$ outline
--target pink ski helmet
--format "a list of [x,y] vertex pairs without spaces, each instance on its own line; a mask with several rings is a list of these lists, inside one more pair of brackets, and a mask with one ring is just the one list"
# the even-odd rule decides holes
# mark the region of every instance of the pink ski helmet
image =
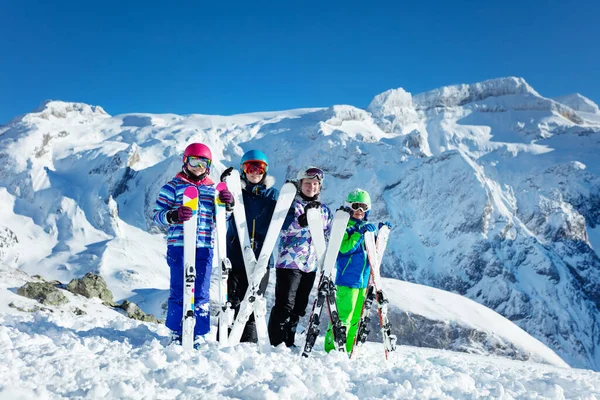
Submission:
[[211,151],[208,146],[201,143],[192,143],[186,147],[183,157],[183,163],[186,164],[187,157],[192,156],[205,158],[212,161],[212,155]]

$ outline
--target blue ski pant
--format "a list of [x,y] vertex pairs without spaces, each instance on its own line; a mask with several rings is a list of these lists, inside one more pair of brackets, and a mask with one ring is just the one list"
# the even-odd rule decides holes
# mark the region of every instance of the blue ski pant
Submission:
[[[196,278],[194,291],[195,305],[195,315],[196,319],[194,335],[204,335],[208,333],[210,329],[210,280],[212,269],[213,248],[197,248],[196,253]],[[183,252],[183,246],[168,246],[167,251],[167,262],[170,268],[170,295],[168,301],[168,308],[166,320],[166,326],[173,331],[181,334],[182,330],[184,273]]]

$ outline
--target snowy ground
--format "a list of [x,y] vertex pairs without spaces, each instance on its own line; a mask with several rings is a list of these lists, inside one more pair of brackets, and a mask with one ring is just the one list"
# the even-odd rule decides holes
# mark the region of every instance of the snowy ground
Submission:
[[72,320],[65,324],[52,315],[39,313],[25,316],[0,315],[0,397],[4,399],[111,398],[119,399],[170,398],[188,399],[215,398],[271,399],[280,398],[406,398],[425,399],[458,398],[541,398],[558,399],[569,398],[592,399],[600,398],[600,374],[588,370],[566,369],[494,358],[402,346],[385,362],[380,344],[368,344],[360,358],[351,361],[343,354],[326,354],[318,350],[311,359],[303,359],[286,348],[276,348],[267,354],[259,354],[252,345],[243,345],[233,348],[220,348],[217,342],[208,342],[204,349],[187,354],[178,346],[164,346],[167,332],[164,327],[157,328],[119,319],[95,328],[94,323]]
[[[236,347],[223,348],[211,338],[200,351],[185,354],[179,346],[167,345],[168,330],[165,326],[137,322],[99,304],[68,293],[70,303],[61,307],[51,307],[32,313],[18,311],[7,305],[12,302],[26,309],[40,304],[15,294],[13,285],[22,279],[16,278],[3,281],[0,294],[0,399],[53,399],[68,398],[157,399],[240,398],[244,399],[365,398],[446,399],[454,398],[545,399],[600,399],[600,374],[592,371],[557,367],[527,362],[402,346],[385,361],[381,343],[368,343],[358,358],[350,360],[343,354],[329,354],[323,353],[321,337],[311,358],[303,360],[298,353],[283,347],[274,348],[264,354],[259,354],[253,345],[243,344]],[[77,317],[72,311],[75,306],[87,313]]]

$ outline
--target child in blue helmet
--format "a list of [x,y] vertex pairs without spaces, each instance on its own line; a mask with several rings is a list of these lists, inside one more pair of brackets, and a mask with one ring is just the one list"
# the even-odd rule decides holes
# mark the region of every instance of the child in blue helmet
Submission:
[[[196,323],[194,330],[194,347],[203,342],[203,336],[210,331],[209,294],[214,242],[215,194],[215,186],[209,175],[212,157],[210,149],[202,143],[191,143],[184,151],[182,170],[160,190],[153,213],[153,220],[158,226],[168,226],[167,243],[167,260],[170,270],[170,293],[166,321],[166,325],[172,332],[171,341],[181,345],[183,309],[183,248],[184,244],[183,233],[183,222],[189,220],[193,215],[192,209],[182,205],[184,190],[191,185],[196,186],[199,194],[196,253],[195,310]],[[227,189],[218,193],[221,202],[233,204],[233,196]]]
[[[275,179],[268,175],[269,163],[267,156],[260,150],[250,150],[243,155],[240,165],[240,172],[242,188],[242,193],[245,209],[247,225],[249,230],[251,244],[255,255],[258,259],[275,207],[279,193],[274,187]],[[237,317],[240,308],[240,304],[244,297],[249,285],[239,239],[233,215],[228,221],[227,238],[227,253],[232,266],[228,281],[228,298]],[[256,329],[254,315],[252,314],[247,322],[240,341],[245,342],[257,342],[258,339]],[[259,287],[263,294],[268,284],[269,270],[267,269]],[[232,172],[233,166],[224,171],[221,177],[221,182]],[[272,258],[269,262],[269,268],[273,266]]]

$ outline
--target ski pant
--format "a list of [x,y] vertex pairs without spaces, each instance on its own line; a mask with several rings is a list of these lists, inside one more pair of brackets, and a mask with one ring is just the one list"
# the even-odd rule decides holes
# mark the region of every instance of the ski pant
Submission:
[[292,269],[276,268],[275,302],[270,315],[268,327],[270,342],[274,347],[284,342],[289,347],[294,345],[296,328],[300,317],[305,315],[310,293],[312,289],[316,276],[316,272],[307,273],[296,269]]
[[[210,281],[212,266],[213,248],[197,248],[195,264],[196,270],[196,276],[194,292],[196,322],[194,330],[194,335],[204,335],[208,333],[210,329],[210,303],[209,299]],[[183,246],[168,246],[167,251],[167,262],[170,268],[170,295],[168,301],[168,308],[165,326],[180,335],[182,331],[183,305],[184,275]]]
[[[337,286],[336,297],[336,304],[340,320],[346,328],[347,335],[346,348],[347,353],[351,353],[353,348],[357,331],[361,316],[367,289],[352,288],[344,286]],[[334,338],[331,324],[329,324],[325,339],[325,351],[328,352],[335,349],[334,342]]]
[[[228,301],[230,302],[236,318],[240,309],[241,302],[243,300],[249,285],[245,269],[232,269],[228,277]],[[254,316],[252,312],[246,324],[240,340],[240,342],[257,342],[258,338]],[[260,292],[264,294],[268,285],[270,271],[267,267],[266,272],[261,281],[259,287]]]

